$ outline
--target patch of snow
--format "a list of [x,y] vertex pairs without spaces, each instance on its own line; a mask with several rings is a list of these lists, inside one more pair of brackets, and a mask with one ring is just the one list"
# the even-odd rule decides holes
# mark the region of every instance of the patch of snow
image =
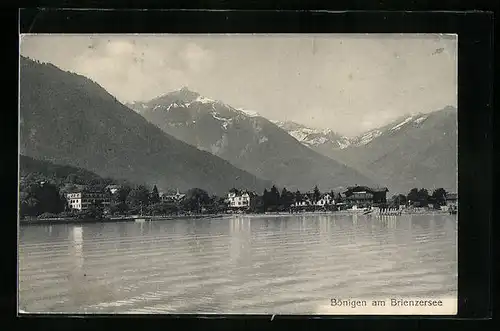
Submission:
[[426,118],[427,120],[427,116],[422,116],[414,120],[414,123],[419,124],[425,120]]
[[259,144],[263,143],[269,140],[268,139],[266,136],[264,136],[259,139]]
[[350,146],[352,143],[349,138],[345,137],[342,137],[342,138],[338,140],[339,147],[340,149],[344,149]]
[[256,117],[260,116],[257,112],[248,110],[241,108],[236,109],[241,112],[250,117]]
[[321,132],[326,135],[331,134],[334,132],[330,129],[325,129]]
[[230,118],[226,118],[220,117],[218,113],[216,111],[212,111],[211,114],[213,118],[218,120],[222,122],[222,124],[221,124],[225,131],[226,129],[227,131],[227,127],[229,123],[231,120]]
[[391,128],[390,130],[393,131],[399,130],[402,126],[409,122],[413,119],[413,116],[411,116],[407,118],[402,122]]
[[212,103],[216,103],[216,101],[212,99],[201,96],[199,96],[192,102],[198,102],[206,104]]
[[301,142],[304,141],[307,136],[307,133],[305,133],[301,130],[298,130],[294,131],[290,131],[289,134],[297,140]]
[[220,117],[219,118],[219,114],[217,112],[213,111],[214,112],[211,112],[212,117],[220,121],[226,122],[230,120],[231,119]]
[[[159,108],[160,106],[161,105],[156,105],[153,109],[153,111]],[[169,107],[170,107],[170,106],[169,105]]]
[[169,111],[172,107],[183,108],[187,108],[189,106],[189,102],[188,104],[179,104],[175,102],[171,104],[166,108],[166,111]]
[[317,137],[309,141],[310,144],[316,145],[320,145],[325,143],[329,140],[327,138],[323,137]]
[[359,142],[358,141],[357,145],[365,145],[372,141],[374,139],[380,136],[383,133],[379,130],[373,130],[361,136]]

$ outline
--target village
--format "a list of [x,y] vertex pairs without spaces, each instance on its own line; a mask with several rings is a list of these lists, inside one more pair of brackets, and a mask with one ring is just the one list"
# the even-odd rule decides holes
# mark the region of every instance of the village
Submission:
[[[434,212],[444,212],[453,214],[457,212],[457,193],[447,192],[441,188],[434,190],[431,195],[426,189],[412,189],[407,195],[399,194],[387,198],[388,189],[384,187],[351,186],[339,192],[330,191],[321,193],[317,186],[312,191],[301,193],[300,191],[292,192],[284,188],[280,191],[274,186],[269,190],[265,189],[262,195],[243,189],[231,189],[224,197],[211,196],[202,189],[194,188],[182,193],[178,190],[167,192],[158,191],[156,184],[151,191],[141,185],[134,187],[112,184],[98,188],[88,185],[78,185],[69,192],[53,192],[59,195],[59,204],[44,207],[42,202],[47,199],[35,195],[42,195],[51,188],[51,183],[40,182],[32,193],[24,193],[38,202],[38,208],[30,207],[27,203],[21,204],[21,219],[50,219],[81,218],[99,220],[135,219],[145,217],[152,217],[241,214],[284,213],[338,212],[391,215],[399,215],[403,213]],[[25,195],[24,201],[31,201]]]

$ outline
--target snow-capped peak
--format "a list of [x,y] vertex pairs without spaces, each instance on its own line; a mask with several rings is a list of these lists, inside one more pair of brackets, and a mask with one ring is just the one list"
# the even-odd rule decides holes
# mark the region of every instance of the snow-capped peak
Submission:
[[336,149],[342,149],[347,147],[351,144],[349,138],[336,134],[332,129],[321,129],[308,127],[304,125],[289,121],[281,122],[283,121],[271,121],[276,125],[289,133],[293,137],[304,145],[310,147],[314,147],[322,145],[329,144]]
[[422,115],[420,116],[414,120],[414,123],[419,124],[426,120],[428,116],[426,115]]
[[194,102],[198,102],[206,104],[215,103],[216,103],[216,101],[212,99],[201,96],[198,96],[194,101]]
[[365,145],[372,141],[374,139],[378,137],[383,133],[381,130],[375,129],[361,135],[353,139],[353,143],[351,144],[358,146]]
[[240,111],[241,112],[250,117],[257,117],[261,115],[257,113],[257,112],[249,110],[242,108],[237,108],[236,110]]
[[412,115],[408,117],[401,122],[390,129],[392,131],[396,131],[400,129],[401,127],[414,119],[414,116]]

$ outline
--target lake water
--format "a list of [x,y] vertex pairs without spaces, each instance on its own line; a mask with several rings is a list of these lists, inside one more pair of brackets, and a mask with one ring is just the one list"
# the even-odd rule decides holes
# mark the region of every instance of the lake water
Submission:
[[136,223],[111,223],[76,225],[22,225],[19,230],[19,308],[26,312],[106,313],[224,313],[313,314],[330,303],[330,298],[385,298],[390,296],[457,297],[457,219],[455,215],[415,215],[389,216],[337,215],[331,214],[302,216],[237,216],[208,220],[182,220]]

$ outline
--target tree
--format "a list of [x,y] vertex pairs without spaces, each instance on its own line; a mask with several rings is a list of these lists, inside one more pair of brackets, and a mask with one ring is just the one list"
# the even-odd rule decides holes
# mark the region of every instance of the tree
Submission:
[[396,200],[397,206],[398,206],[406,204],[407,200],[405,195],[401,194],[399,194],[396,196]]
[[441,206],[442,206],[446,204],[446,197],[447,193],[445,189],[441,188],[437,188],[439,189],[434,190],[431,196],[433,202],[438,205]]
[[396,194],[391,197],[389,205],[393,207],[398,207],[403,204],[406,204],[406,196],[402,194]]
[[30,212],[31,216],[37,216],[43,213],[48,213],[57,214],[65,210],[67,202],[65,198],[59,192],[58,188],[53,183],[36,183],[29,186],[25,201],[24,209]]
[[314,187],[313,196],[313,202],[315,203],[319,201],[321,197],[321,192],[319,190],[317,186]]
[[419,201],[421,205],[427,205],[429,201],[429,194],[427,189],[423,188],[418,191],[418,201]]
[[280,195],[278,189],[273,185],[270,191],[269,197],[270,207],[274,209],[273,210],[277,208],[279,204],[280,200]]
[[211,213],[218,213],[226,210],[227,208],[227,203],[226,203],[224,198],[213,195],[212,197],[211,195],[208,205],[205,206],[208,212]]
[[183,208],[190,211],[201,212],[202,207],[207,206],[210,202],[210,198],[207,192],[202,189],[198,188],[194,188],[187,191],[186,195],[182,203]]
[[268,189],[264,189],[263,195],[262,198],[262,203],[264,211],[265,211],[269,208],[271,204],[270,199],[270,193],[266,190]]
[[38,210],[40,209],[39,203],[40,203],[35,197],[31,196],[22,200],[20,206],[20,215],[21,217],[30,216],[35,216],[40,214]]
[[413,203],[419,201],[419,192],[417,188],[412,188],[409,193],[408,192],[407,199],[408,201]]
[[294,200],[294,194],[286,189],[287,188],[283,188],[281,195],[280,202],[281,209],[289,209],[292,204],[293,204]]
[[155,184],[151,193],[150,192],[150,196],[149,203],[152,204],[156,204],[160,202],[160,198],[158,190],[156,185]]
[[112,201],[110,204],[109,210],[111,214],[117,214],[121,215],[125,214],[128,210],[128,207],[126,203],[124,202],[120,202]]
[[76,184],[78,179],[76,174],[72,173],[67,176],[65,182],[66,180],[66,183],[72,184]]
[[294,194],[294,201],[295,203],[302,202],[303,200],[303,198],[301,193],[298,189]]
[[112,201],[116,203],[126,203],[126,200],[128,196],[131,191],[132,190],[130,186],[126,185],[123,185],[122,187],[121,185],[112,197]]
[[94,202],[88,209],[84,210],[83,210],[79,213],[81,217],[88,218],[96,220],[102,219],[104,215],[104,210],[102,206],[101,206],[99,202]]
[[149,192],[146,187],[142,185],[137,185],[139,186],[134,187],[129,193],[126,199],[126,203],[130,209],[136,210],[143,207],[147,207],[149,200]]

